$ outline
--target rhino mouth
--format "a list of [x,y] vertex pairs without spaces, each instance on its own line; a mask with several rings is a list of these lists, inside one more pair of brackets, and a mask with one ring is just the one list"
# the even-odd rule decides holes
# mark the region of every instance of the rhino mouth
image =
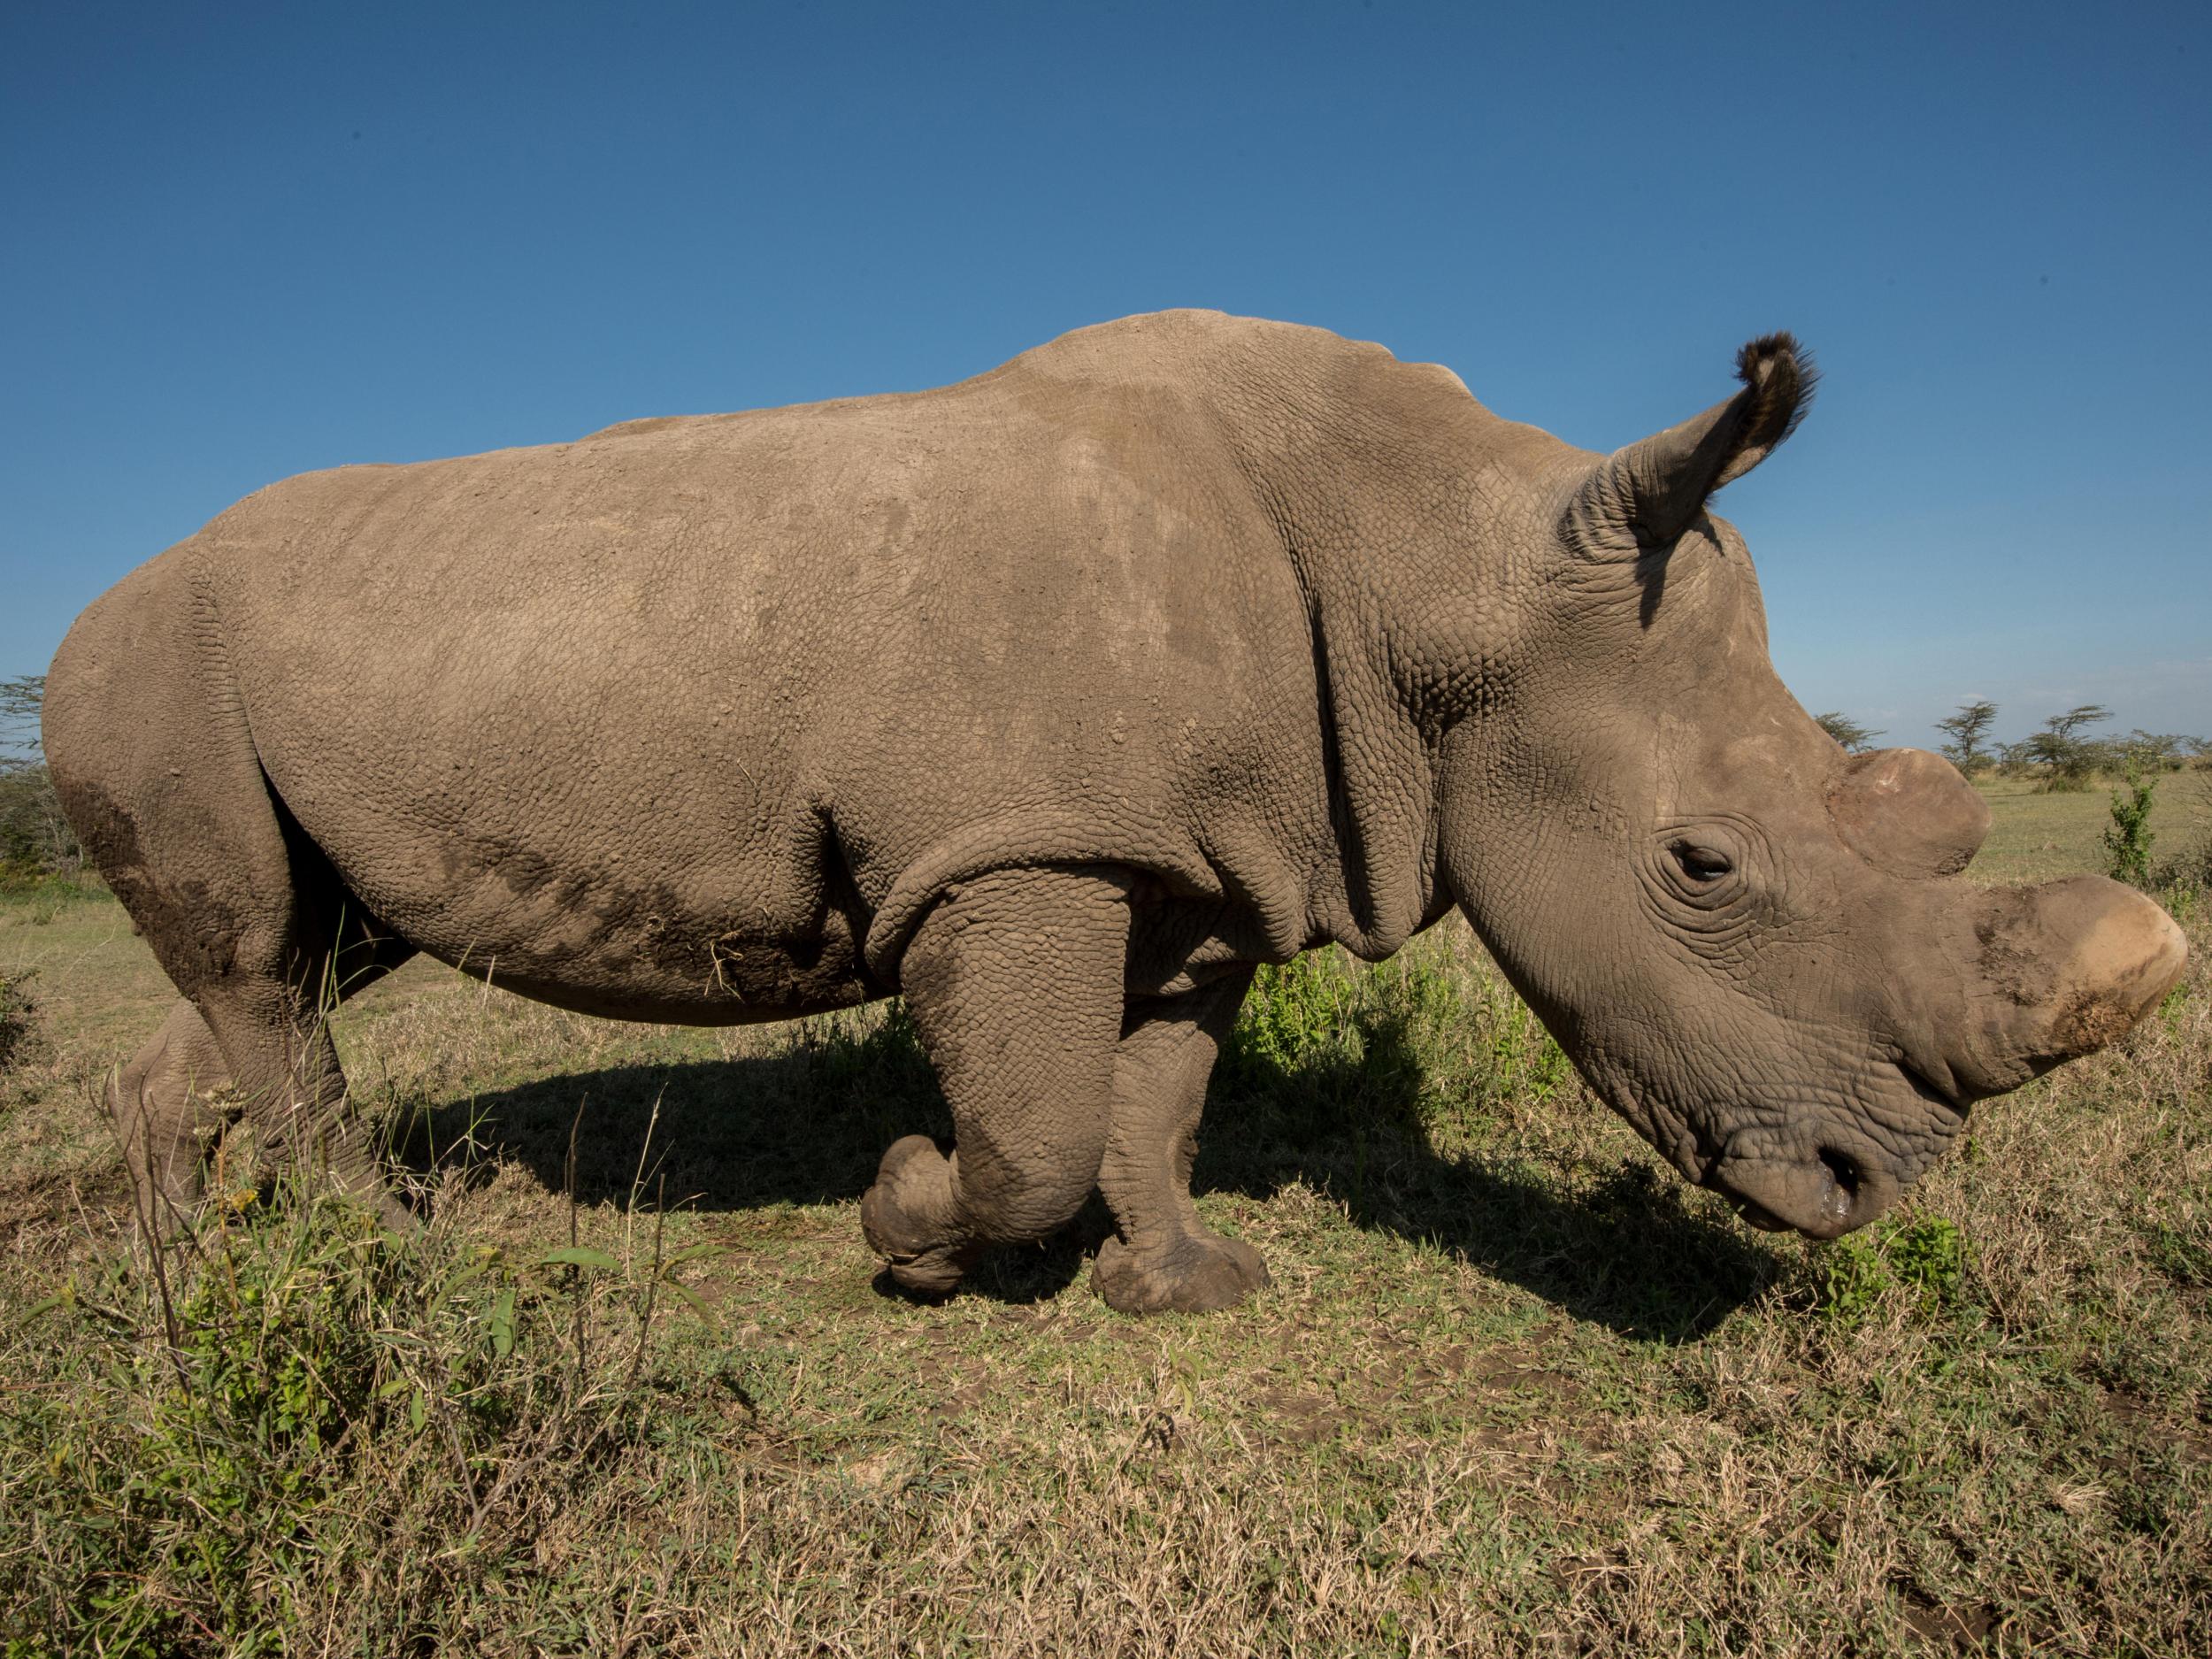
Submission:
[[1749,1199],[1730,1195],[1729,1202],[1739,1218],[1755,1229],[1771,1233],[1783,1233],[1792,1231],[1792,1225]]
[[[1728,1147],[1704,1171],[1701,1183],[1727,1199],[1745,1224],[1767,1232],[1793,1231],[1814,1240],[1830,1240],[1863,1226],[1888,1211],[1926,1160],[1911,1158],[1901,1170],[1893,1159],[1856,1144],[1855,1135],[1827,1133],[1808,1149],[1780,1154]],[[1915,1098],[1936,1144],[1927,1148],[1928,1157],[1965,1122],[1966,1108],[1952,1093],[1938,1087],[1909,1064],[1895,1064],[1896,1076]]]
[[1726,1199],[1747,1225],[1766,1231],[1794,1231],[1816,1240],[1834,1239],[1880,1216],[1893,1202],[1902,1185],[1846,1148],[1822,1144],[1810,1156],[1800,1158],[1745,1157],[1725,1155],[1715,1162],[1705,1183]]

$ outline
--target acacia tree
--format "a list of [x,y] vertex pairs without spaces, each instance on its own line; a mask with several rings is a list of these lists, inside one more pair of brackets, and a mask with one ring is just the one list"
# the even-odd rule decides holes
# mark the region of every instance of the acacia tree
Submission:
[[2212,753],[2212,748],[2205,740],[2184,733],[2154,733],[2139,727],[2131,730],[2124,739],[2112,740],[2112,746],[2118,750],[2124,762],[2162,771],[2177,771],[2185,766],[2191,756]]
[[2100,746],[2080,734],[2084,727],[2111,719],[2111,710],[2099,704],[2085,704],[2047,718],[2043,730],[2030,736],[2025,742],[2031,758],[2046,768],[2042,788],[2047,792],[2078,791],[2086,787],[2098,757]]
[[1855,754],[1866,752],[1871,746],[1872,740],[1885,734],[1884,731],[1868,728],[1839,711],[1832,710],[1813,716],[1816,724],[1846,750]]
[[1999,707],[1991,701],[1977,699],[1961,703],[1955,713],[1934,723],[1937,729],[1950,734],[1952,741],[1942,745],[1942,753],[1970,778],[1994,764],[1994,758],[1983,745]]

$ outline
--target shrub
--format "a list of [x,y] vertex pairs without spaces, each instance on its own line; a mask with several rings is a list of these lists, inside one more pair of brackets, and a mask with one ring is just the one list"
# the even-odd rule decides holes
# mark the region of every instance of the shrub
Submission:
[[46,767],[42,764],[24,764],[0,761],[0,886],[19,886],[52,874],[73,874],[83,864],[83,853],[73,829],[62,810]]
[[41,753],[38,733],[45,683],[42,675],[0,680],[0,888],[46,875],[73,874],[82,865],[82,850],[60,804]]
[[30,1049],[35,1035],[35,1004],[23,989],[32,974],[25,972],[12,976],[0,972],[0,1073],[4,1073],[21,1060]]
[[1819,1248],[1812,1263],[1814,1302],[1823,1312],[1844,1324],[1860,1324],[1893,1293],[1904,1294],[1923,1317],[1947,1313],[1957,1306],[1962,1291],[1967,1257],[1965,1238],[1955,1223],[1936,1216],[1910,1220],[1888,1219]]
[[1388,1125],[1417,1139],[1454,1135],[1541,1104],[1573,1079],[1572,1064],[1532,1013],[1496,973],[1458,973],[1447,962],[1415,950],[1369,966],[1333,948],[1258,970],[1226,1046],[1219,1074],[1225,1087],[1265,1102],[1278,1133],[1299,1142],[1340,1133],[1345,1123]]
[[285,1195],[266,1209],[250,1201],[164,1264],[111,1257],[38,1308],[9,1347],[21,1409],[0,1415],[0,1479],[13,1515],[41,1517],[0,1549],[0,1600],[61,1650],[150,1655],[246,1653],[295,1619],[301,1586],[411,1581],[411,1594],[365,1617],[396,1652],[423,1641],[443,1601],[517,1551],[526,1563],[532,1532],[588,1471],[646,1430],[639,1375],[657,1287],[690,1298],[657,1253],[622,1319],[609,1320],[611,1287],[637,1290],[637,1278],[612,1256],[572,1246],[530,1260],[392,1235],[350,1202]]
[[1339,1049],[1347,1033],[1348,1018],[1357,994],[1353,978],[1333,951],[1310,952],[1282,964],[1263,964],[1256,973],[1232,1033],[1228,1059],[1246,1069],[1272,1067],[1291,1072]]
[[2212,838],[2208,838],[2192,849],[2162,862],[2155,868],[2150,885],[2164,892],[2170,902],[2186,902],[2193,895],[2212,893]]
[[2150,856],[2154,836],[2148,825],[2157,780],[2145,772],[2139,764],[2131,759],[2124,772],[2124,787],[2111,797],[2110,823],[2101,837],[2108,856],[2108,872],[2115,879],[2142,887],[2151,884]]

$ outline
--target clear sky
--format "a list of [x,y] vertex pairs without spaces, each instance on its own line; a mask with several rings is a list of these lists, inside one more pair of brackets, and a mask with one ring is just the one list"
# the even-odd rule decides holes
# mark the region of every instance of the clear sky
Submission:
[[0,46],[0,674],[40,672],[73,614],[119,575],[265,482],[304,469],[565,439],[634,415],[741,408],[956,380],[1071,327],[1165,305],[1202,305],[1317,324],[1454,367],[1490,407],[1596,449],[1616,448],[1722,397],[1741,340],[1786,326],[1813,346],[1826,376],[1816,410],[1786,450],[1722,498],[1761,564],[1778,666],[1809,708],[1839,708],[1910,743],[1961,698],[1995,698],[2008,738],[2078,700],[2108,703],[2125,726],[2212,734],[2212,7],[2193,4],[1786,6],[1284,4],[63,4],[13,0]]

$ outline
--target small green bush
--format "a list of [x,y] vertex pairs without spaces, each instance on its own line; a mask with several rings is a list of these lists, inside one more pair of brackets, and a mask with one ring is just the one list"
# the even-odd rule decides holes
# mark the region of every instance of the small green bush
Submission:
[[2110,798],[2110,824],[2100,837],[2108,855],[2108,873],[2115,879],[2142,888],[2151,884],[2150,855],[2155,836],[2148,826],[2157,780],[2131,760],[2125,770],[2124,787]]
[[1334,951],[1309,952],[1284,964],[1263,964],[1256,972],[1233,1031],[1230,1047],[1233,1064],[1294,1071],[1323,1057],[1335,1056],[1342,1049],[1358,988]]
[[1525,1003],[1495,975],[1454,974],[1449,964],[1414,950],[1371,966],[1333,949],[1308,953],[1282,966],[1260,968],[1230,1038],[1220,1074],[1225,1087],[1266,1101],[1281,1130],[1293,1141],[1335,1132],[1349,1118],[1361,1125],[1386,1124],[1415,1138],[1455,1135],[1543,1102],[1572,1077],[1571,1064]]
[[1905,1295],[1924,1317],[1955,1311],[1962,1298],[1968,1254],[1965,1237],[1955,1223],[1939,1217],[1923,1217],[1909,1221],[1893,1217],[1818,1248],[1813,1261],[1813,1301],[1824,1314],[1847,1325],[1863,1322],[1892,1294]]
[[24,764],[0,757],[0,889],[36,881],[43,876],[74,873],[83,864],[83,850],[61,808],[46,766],[42,764]]
[[[133,1655],[256,1653],[283,1624],[288,1586],[336,1570],[371,1583],[390,1575],[395,1550],[429,1594],[441,1573],[475,1573],[593,1466],[647,1431],[639,1379],[657,1290],[691,1299],[657,1253],[642,1282],[611,1255],[573,1246],[516,1261],[495,1250],[395,1237],[351,1202],[286,1194],[204,1230],[160,1269],[113,1257],[42,1304],[12,1344],[13,1363],[52,1366],[0,1420],[0,1489],[44,1522],[0,1560],[0,1606],[31,1617],[58,1651]],[[380,1615],[401,1648],[429,1605]]]
[[2208,838],[2200,844],[2172,858],[2162,861],[2156,869],[2151,884],[2160,889],[2178,918],[2195,899],[2212,892],[2212,838]]
[[1491,1065],[1489,1074],[1496,1097],[1518,1095],[1532,1104],[1544,1104],[1573,1077],[1573,1068],[1566,1055],[1527,1005],[1501,985],[1495,998],[1486,1000],[1477,1018],[1486,1038]]

